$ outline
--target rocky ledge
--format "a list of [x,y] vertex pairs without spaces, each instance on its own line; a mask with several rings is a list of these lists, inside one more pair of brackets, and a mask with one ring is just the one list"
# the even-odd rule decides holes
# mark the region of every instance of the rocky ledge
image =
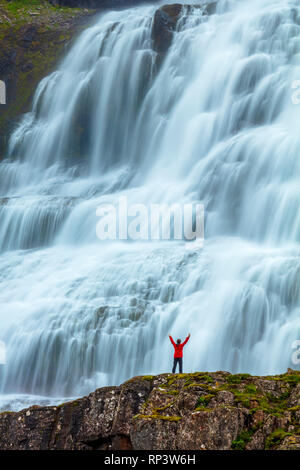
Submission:
[[47,407],[34,406],[19,412],[5,412],[0,414],[0,450],[53,449],[102,450],[170,450],[174,449],[187,450],[251,450],[276,449],[285,450],[300,449],[300,372],[290,369],[283,375],[259,377],[242,374],[231,375],[227,372],[179,374],[164,374],[156,376],[144,376],[136,377],[119,386],[100,388],[86,397],[57,406]]

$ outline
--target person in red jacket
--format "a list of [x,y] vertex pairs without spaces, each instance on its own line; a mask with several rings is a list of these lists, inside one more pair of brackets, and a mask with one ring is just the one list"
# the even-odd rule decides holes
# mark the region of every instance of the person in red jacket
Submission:
[[181,343],[181,339],[177,339],[176,344],[175,343],[171,335],[169,335],[170,340],[174,348],[174,360],[172,372],[174,374],[177,366],[177,362],[179,365],[179,372],[182,373],[182,362],[183,352],[183,348],[188,341],[190,337],[190,332],[183,343]]

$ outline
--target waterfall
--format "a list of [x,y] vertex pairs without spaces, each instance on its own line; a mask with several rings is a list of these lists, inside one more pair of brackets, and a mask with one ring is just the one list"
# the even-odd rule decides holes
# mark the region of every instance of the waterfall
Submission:
[[[36,91],[31,112],[25,115],[11,136],[7,158],[0,163],[0,340],[5,343],[7,360],[0,368],[0,408],[18,409],[29,403],[57,403],[60,399],[84,395],[101,386],[118,384],[135,375],[167,372],[171,369],[172,349],[167,336],[183,337],[191,331],[191,340],[185,349],[184,371],[204,371],[223,370],[261,374],[281,373],[292,366],[293,341],[300,339],[300,184],[300,141],[298,107],[292,103],[292,82],[300,78],[300,9],[297,0],[219,0],[215,11],[208,13],[203,8],[183,6],[168,51],[161,57],[153,46],[153,19],[158,6],[144,6],[101,14],[78,38],[56,71],[41,81]],[[115,204],[120,196],[126,196],[131,203],[203,203],[205,211],[205,241],[202,249],[187,250],[184,241],[100,241],[96,235],[96,208],[103,203]]]

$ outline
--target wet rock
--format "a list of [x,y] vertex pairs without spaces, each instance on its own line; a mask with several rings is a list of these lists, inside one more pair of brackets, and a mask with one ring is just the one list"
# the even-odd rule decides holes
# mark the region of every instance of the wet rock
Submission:
[[153,47],[155,51],[159,54],[165,54],[169,47],[171,43],[178,19],[183,9],[183,5],[179,4],[174,4],[172,5],[166,5],[156,10],[154,17],[151,34],[151,37],[153,41]]
[[188,12],[193,8],[197,8],[201,9],[203,15],[210,15],[216,12],[217,1],[210,3],[199,5],[184,5],[177,3],[160,7],[155,13],[152,26],[151,36],[153,43],[153,49],[157,52],[159,61],[161,61],[170,47],[173,37],[173,35],[176,30],[179,19],[184,11]]

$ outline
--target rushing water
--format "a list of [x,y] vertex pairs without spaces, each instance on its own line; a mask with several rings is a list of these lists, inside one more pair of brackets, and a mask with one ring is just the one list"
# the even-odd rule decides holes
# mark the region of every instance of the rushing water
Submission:
[[[42,81],[35,94],[32,112],[26,115],[11,137],[8,157],[0,165],[1,204],[0,249],[0,339],[6,343],[7,364],[0,366],[0,387],[2,408],[20,408],[26,404],[85,394],[100,386],[119,383],[134,375],[170,371],[172,350],[167,334],[183,337],[190,331],[192,336],[185,350],[184,367],[186,371],[220,369],[261,374],[280,373],[291,367],[292,342],[300,337],[300,211],[300,153],[299,108],[291,103],[292,81],[300,78],[300,8],[296,0],[220,0],[216,13],[206,17],[198,7],[182,13],[170,48],[160,68],[152,47],[151,28],[156,7],[145,6],[104,14],[80,36],[57,71]],[[102,201],[115,203],[121,194],[133,203],[202,202],[206,216],[204,249],[187,250],[183,242],[100,242],[96,236],[96,209]]]

